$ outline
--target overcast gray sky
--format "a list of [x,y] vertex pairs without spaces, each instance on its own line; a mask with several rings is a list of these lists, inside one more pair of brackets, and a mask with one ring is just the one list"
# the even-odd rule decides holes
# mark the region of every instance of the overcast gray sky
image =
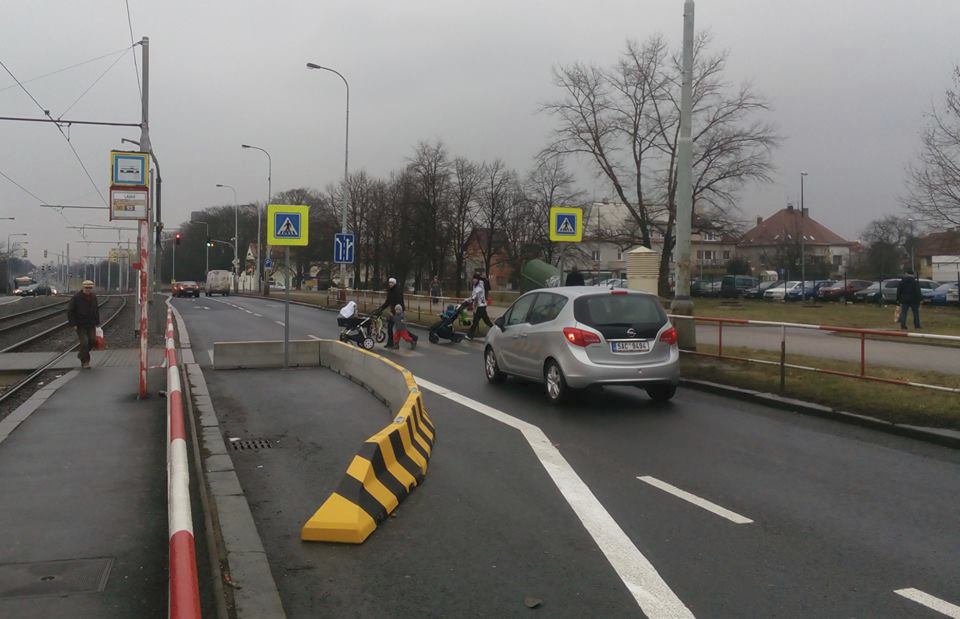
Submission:
[[[539,104],[558,95],[551,83],[551,66],[579,61],[607,65],[617,58],[627,38],[643,39],[659,31],[678,44],[682,27],[682,0],[547,0],[269,1],[129,0],[134,38],[150,37],[151,138],[164,173],[164,221],[173,226],[199,207],[232,202],[232,195],[215,183],[235,185],[241,202],[266,198],[266,159],[259,153],[240,149],[241,142],[264,147],[274,156],[274,191],[299,186],[323,187],[343,176],[344,85],[334,75],[304,68],[307,60],[333,67],[345,74],[351,84],[350,168],[381,176],[401,166],[419,140],[443,139],[452,154],[482,161],[500,157],[523,173],[548,139],[553,120],[537,111]],[[813,216],[842,235],[854,239],[868,220],[898,210],[905,168],[916,152],[924,114],[949,85],[951,66],[960,60],[956,36],[960,5],[956,0],[699,0],[696,27],[712,30],[716,47],[729,49],[728,77],[734,82],[748,80],[774,104],[771,117],[786,139],[773,158],[778,169],[773,184],[745,187],[740,204],[745,216],[768,215],[799,196],[800,171],[808,171],[804,196]],[[0,60],[22,81],[131,45],[124,0],[3,0],[0,24]],[[97,205],[100,198],[54,125],[0,122],[0,171],[49,203]],[[0,221],[0,244],[10,232],[28,232],[31,259],[39,263],[40,250],[61,251],[65,240],[79,238],[65,223],[104,223],[106,211],[63,211],[63,217],[0,176],[0,217],[16,216],[17,222]],[[138,122],[140,101],[129,51],[63,118]],[[113,56],[24,85],[56,118],[118,58]],[[139,129],[73,127],[68,135],[100,191],[107,195],[109,151],[124,137],[138,138]],[[0,69],[0,116],[39,116],[38,107]],[[589,196],[602,197],[611,193],[584,165],[572,164]],[[91,245],[90,255],[105,252]]]

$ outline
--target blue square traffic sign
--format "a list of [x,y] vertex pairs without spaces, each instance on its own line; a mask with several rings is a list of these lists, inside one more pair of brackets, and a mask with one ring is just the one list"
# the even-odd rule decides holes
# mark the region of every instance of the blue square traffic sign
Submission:
[[336,233],[334,243],[334,262],[338,264],[352,264],[354,261],[355,237],[353,233]]

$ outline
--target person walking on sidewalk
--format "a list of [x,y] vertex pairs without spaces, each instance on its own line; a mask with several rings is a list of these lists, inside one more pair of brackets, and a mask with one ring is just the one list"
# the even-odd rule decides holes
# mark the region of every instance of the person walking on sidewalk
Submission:
[[912,311],[913,315],[914,328],[918,330],[921,329],[919,310],[922,299],[922,291],[918,281],[912,271],[908,271],[898,284],[896,296],[896,301],[900,308],[900,329],[907,330],[906,322],[908,309]]
[[[396,278],[390,277],[388,280],[388,285],[385,302],[378,308],[381,313],[388,308],[393,308],[398,305],[402,308],[405,308],[402,287],[398,285]],[[394,341],[394,324],[392,320],[387,320],[387,341],[384,348],[392,348]]]
[[486,289],[482,280],[482,276],[475,274],[473,280],[473,291],[470,300],[474,307],[474,314],[473,319],[466,337],[469,340],[473,340],[480,322],[482,319],[490,329],[493,325],[487,314],[487,304]]
[[411,349],[415,349],[418,341],[418,336],[410,333],[406,323],[404,310],[402,305],[398,304],[393,308],[393,314],[390,321],[394,324],[394,349],[399,349],[399,341],[402,339],[410,344]]
[[100,324],[100,318],[97,298],[93,291],[94,283],[88,279],[82,282],[81,289],[71,299],[68,305],[67,312],[68,324],[76,329],[79,342],[78,358],[83,369],[90,369],[90,351],[96,341],[96,329]]

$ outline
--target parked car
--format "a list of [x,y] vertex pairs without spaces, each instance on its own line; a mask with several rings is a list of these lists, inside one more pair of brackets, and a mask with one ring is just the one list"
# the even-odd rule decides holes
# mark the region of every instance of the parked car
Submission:
[[719,292],[719,296],[723,298],[738,298],[742,297],[745,291],[758,285],[757,279],[751,276],[743,275],[727,275],[722,278]]
[[958,282],[948,282],[941,285],[935,289],[929,301],[932,304],[943,305],[951,302],[949,293],[953,291],[953,299],[956,300],[958,286]]
[[763,295],[766,290],[779,284],[780,286],[784,285],[782,281],[762,281],[756,286],[749,288],[743,292],[743,298],[751,298],[756,299],[763,298]]
[[886,302],[894,302],[896,297],[896,290],[900,282],[900,278],[884,279],[880,282],[872,282],[871,285],[855,293],[853,298],[854,302],[878,302],[882,299]]
[[563,400],[570,390],[597,385],[617,385],[642,387],[655,401],[666,401],[674,396],[679,378],[679,353],[676,332],[655,295],[621,289],[599,290],[586,287],[540,289],[526,293],[517,299],[488,333],[484,353],[485,376],[489,382],[497,383],[512,375],[543,383],[547,399],[555,403]]
[[177,290],[174,296],[182,297],[186,296],[196,298],[200,297],[200,286],[194,281],[185,280],[178,282]]
[[866,288],[871,285],[871,281],[859,279],[847,279],[849,280],[836,282],[829,286],[824,286],[818,290],[818,297],[825,301],[845,301],[853,298],[855,293]]
[[628,288],[627,280],[622,278],[612,278],[610,279],[603,280],[596,285],[609,288]]
[[935,290],[940,286],[937,282],[927,279],[918,279],[921,289],[923,303],[928,303],[932,300]]
[[777,282],[777,284],[766,289],[763,294],[763,298],[766,300],[785,300],[789,292],[794,291],[794,289],[799,296],[801,281],[788,281],[786,282]]
[[229,296],[233,282],[233,275],[230,271],[224,270],[211,270],[206,274],[205,291],[206,296],[211,296],[214,294],[220,294],[223,296]]

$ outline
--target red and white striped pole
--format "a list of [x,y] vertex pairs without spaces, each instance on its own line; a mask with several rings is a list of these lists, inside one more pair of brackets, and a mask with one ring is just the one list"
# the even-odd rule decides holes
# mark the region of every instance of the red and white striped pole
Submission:
[[165,355],[167,370],[167,423],[168,445],[167,458],[168,482],[169,579],[169,595],[168,616],[172,619],[192,619],[201,617],[189,484],[189,469],[184,412],[184,405],[175,345],[172,311],[168,308],[167,317]]
[[139,220],[139,247],[140,255],[139,288],[138,292],[140,305],[139,328],[140,343],[139,358],[139,382],[138,395],[142,399],[147,397],[148,332],[148,293],[149,255],[148,246],[150,242],[149,225],[148,220]]

